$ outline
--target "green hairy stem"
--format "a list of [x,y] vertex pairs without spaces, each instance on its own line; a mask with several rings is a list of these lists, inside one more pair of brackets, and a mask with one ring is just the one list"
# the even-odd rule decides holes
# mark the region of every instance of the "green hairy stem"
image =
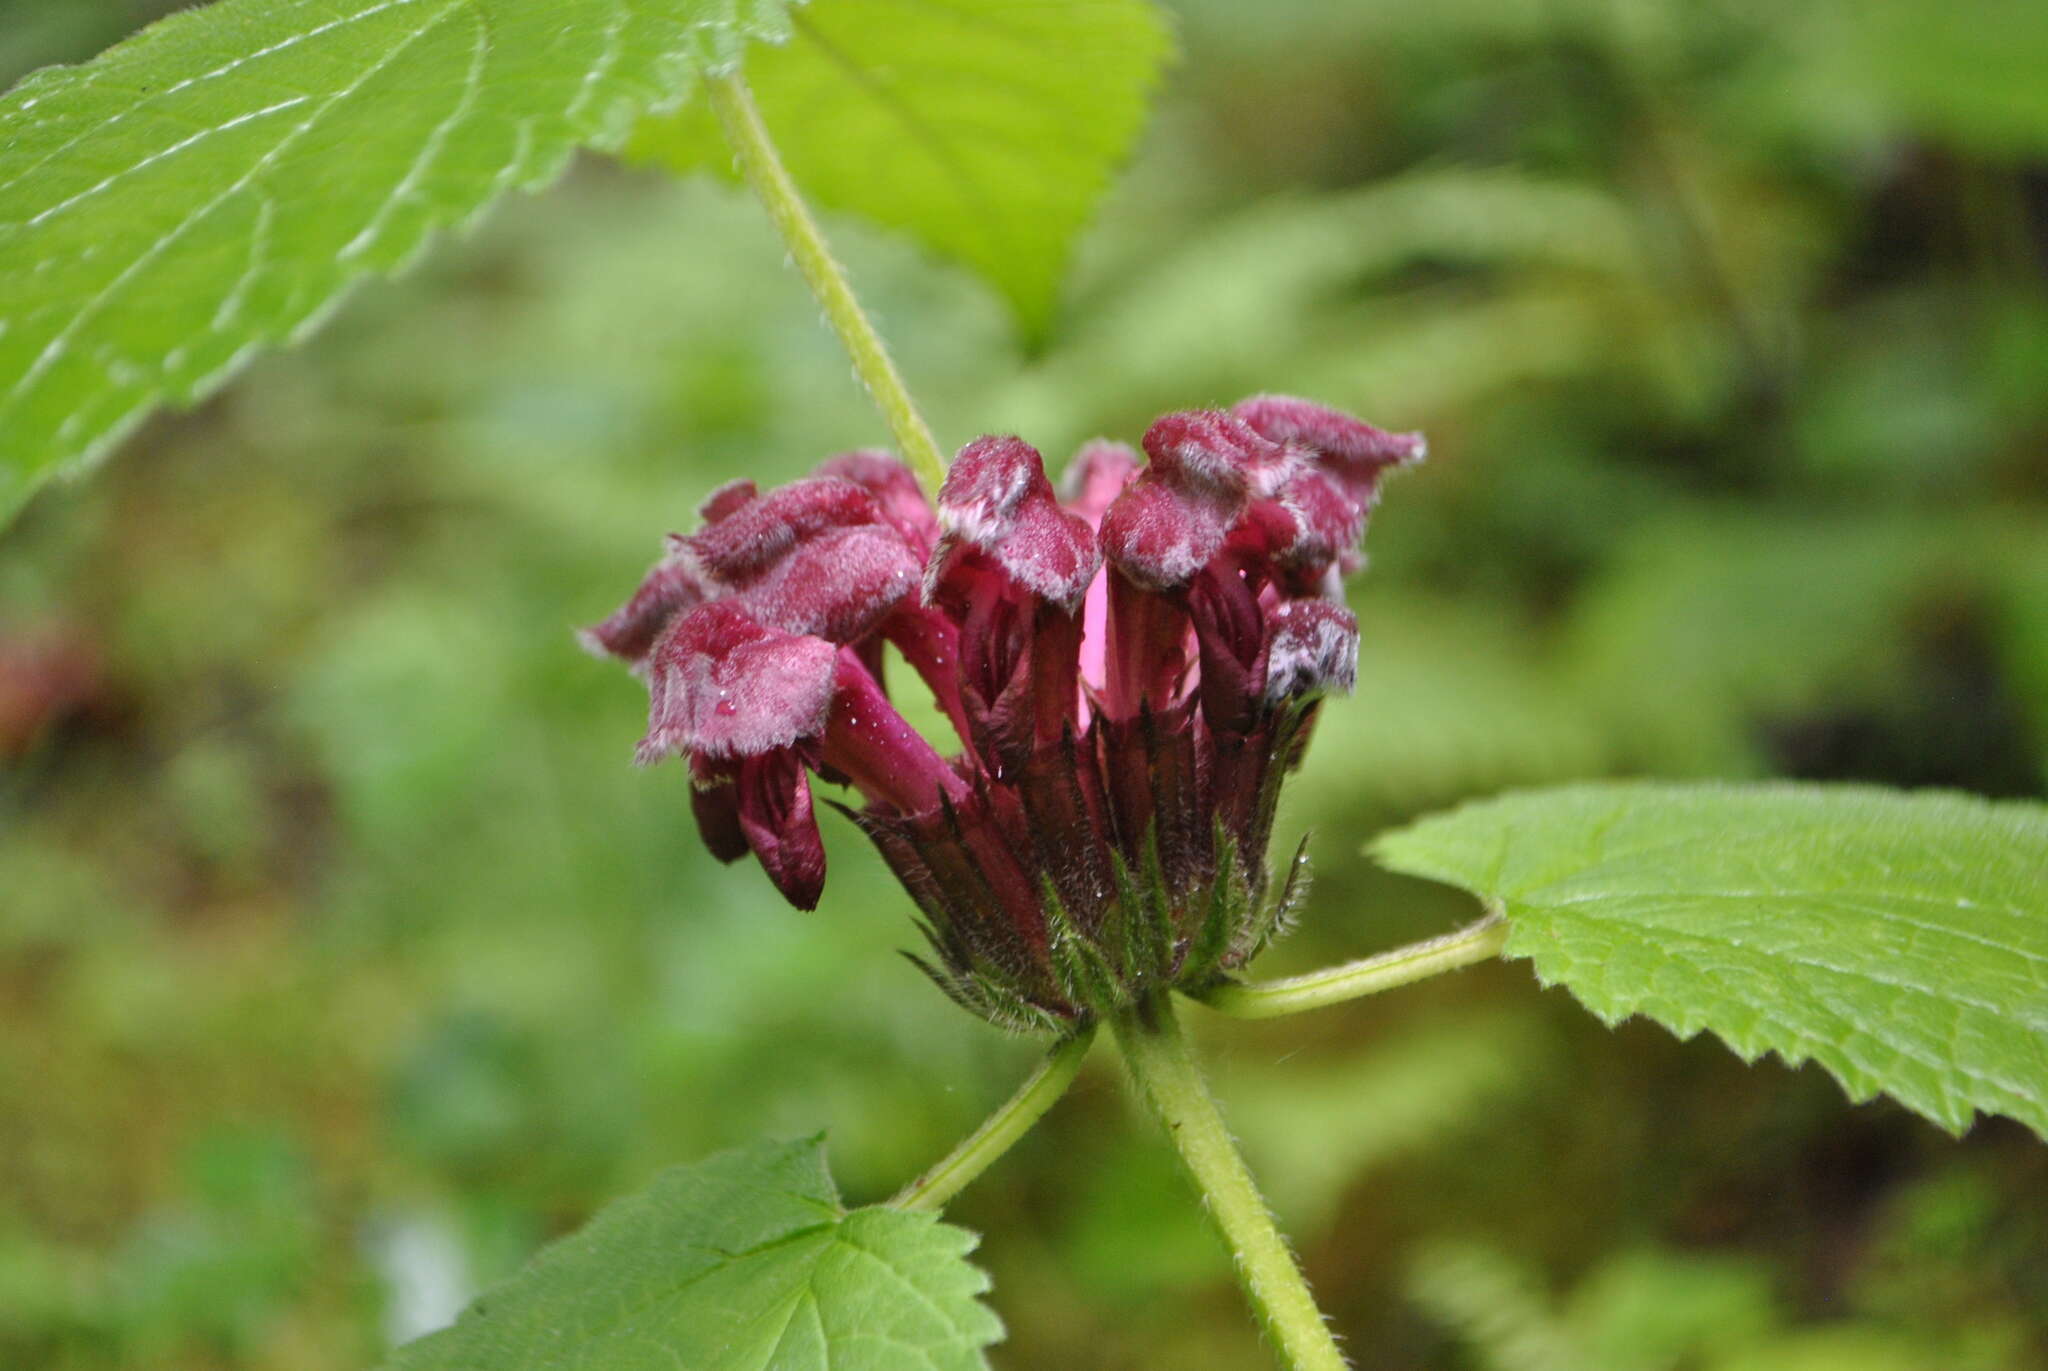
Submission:
[[857,374],[879,408],[905,460],[934,491],[944,480],[947,465],[878,332],[869,320],[775,148],[744,79],[737,73],[705,80],[707,95],[744,177],[768,211],[793,260],[814,293],[829,324],[848,353]]
[[1293,1257],[1227,1128],[1175,1017],[1171,995],[1163,993],[1115,1019],[1112,1026],[1137,1089],[1174,1144],[1233,1255],[1238,1276],[1255,1311],[1289,1371],[1340,1371],[1347,1365]]

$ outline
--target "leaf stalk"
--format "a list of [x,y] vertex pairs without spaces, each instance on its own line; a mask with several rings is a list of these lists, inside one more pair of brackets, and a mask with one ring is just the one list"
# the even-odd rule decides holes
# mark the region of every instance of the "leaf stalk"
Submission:
[[1294,977],[1265,982],[1225,982],[1196,995],[1200,1002],[1221,1013],[1241,1019],[1264,1019],[1286,1016],[1378,993],[1494,958],[1507,941],[1507,922],[1496,913],[1454,933],[1415,943],[1381,954]]
[[1057,1045],[1011,1097],[946,1156],[888,1201],[892,1207],[916,1211],[939,1211],[1035,1125],[1072,1084],[1093,1042],[1095,1030],[1092,1024]]

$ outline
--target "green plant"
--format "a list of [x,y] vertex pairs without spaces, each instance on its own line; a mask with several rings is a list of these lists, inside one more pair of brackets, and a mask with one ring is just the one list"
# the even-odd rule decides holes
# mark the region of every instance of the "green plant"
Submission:
[[[1156,23],[1137,5],[1063,6],[1043,33],[988,22],[975,5],[860,23],[824,1],[792,18],[764,6],[740,21],[687,6],[609,3],[575,15],[518,4],[422,4],[262,7],[230,3],[180,19],[89,67],[32,80],[5,106],[0,274],[10,305],[0,350],[7,460],[17,501],[42,473],[101,451],[155,398],[192,399],[253,348],[305,329],[353,279],[404,264],[436,225],[462,223],[501,191],[549,180],[573,146],[628,147],[687,166],[705,160],[703,131],[656,119],[693,93],[720,117],[910,461],[936,486],[943,464],[918,412],[794,193],[801,181],[997,275],[1029,332],[1042,330],[1066,239],[1132,130],[1160,48]],[[2044,833],[2039,807],[1853,790],[1619,787],[1530,795],[1431,821],[1381,843],[1390,865],[1466,884],[1504,917],[1440,942],[1276,985],[1190,983],[1220,1009],[1259,1016],[1331,1002],[1506,951],[1573,989],[1605,1018],[1643,1011],[1686,1034],[1706,1026],[1750,1056],[1770,1051],[1822,1061],[1857,1095],[1883,1090],[1954,1129],[1989,1109],[2043,1128],[2039,891]],[[772,1148],[687,1170],[554,1255],[488,1306],[496,1312],[410,1354],[462,1364],[558,1355],[536,1338],[500,1342],[499,1322],[563,1329],[550,1301],[588,1308],[577,1287],[616,1284],[615,1262],[649,1282],[659,1322],[604,1330],[621,1364],[717,1334],[713,1311],[760,1315],[789,1336],[788,1356],[845,1356],[876,1328],[971,1365],[994,1328],[975,1308],[960,1245],[883,1210],[844,1215],[810,1152]],[[1188,1149],[1291,1360],[1306,1366],[1335,1357],[1171,1032],[1172,998],[1155,994],[1116,1020],[1147,1092]],[[770,114],[875,88],[832,78],[848,56],[892,72],[888,115],[913,110],[915,131],[986,134],[887,177],[829,179],[864,146],[917,142],[857,119],[792,121],[783,139],[792,182],[734,70],[746,38],[780,36],[794,24],[791,44],[749,72]],[[967,1180],[1054,1095],[1086,1043],[1077,1033],[996,1122],[903,1207],[930,1205]],[[717,1219],[790,1260],[678,1269],[642,1251],[711,1241],[697,1225]],[[960,70],[1050,73],[984,125],[949,104]],[[874,1300],[854,1253],[935,1292],[943,1327]],[[733,1197],[756,1171],[782,1207],[765,1213]],[[1100,71],[1035,59],[1047,46],[1092,53]],[[1091,140],[1057,138],[1081,108]],[[663,1305],[664,1281],[694,1292]]]

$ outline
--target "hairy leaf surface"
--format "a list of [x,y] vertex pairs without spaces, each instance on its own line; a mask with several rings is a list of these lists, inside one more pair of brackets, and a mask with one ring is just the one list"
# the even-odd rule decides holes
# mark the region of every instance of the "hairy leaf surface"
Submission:
[[439,228],[466,223],[509,189],[536,189],[555,179],[576,147],[617,148],[638,117],[682,101],[700,72],[732,65],[746,41],[787,36],[785,0],[223,0],[167,19],[85,65],[37,72],[0,101],[0,518],[16,509],[37,480],[66,463],[106,451],[154,404],[200,399],[258,350],[308,333],[357,281],[404,267]]
[[1381,837],[1372,851],[1392,869],[1465,887],[1512,921],[1505,956],[1529,958],[1544,984],[1562,984],[1607,1023],[1644,1013],[1684,1036],[1709,1029],[1748,1060],[1773,1051],[1790,1061],[1817,1060],[1858,1100],[1882,1092],[1957,1132],[1980,1110],[2013,1116],[2048,1138],[2048,807],[1943,793],[1785,784],[1749,786],[1610,783],[1527,792],[1472,804]]
[[879,1207],[845,1211],[827,1172],[821,1143],[814,1141],[741,1148],[664,1174],[650,1189],[606,1208],[584,1230],[545,1249],[527,1268],[476,1302],[453,1327],[400,1349],[387,1371],[534,1371],[571,1366],[591,1371],[921,1371],[982,1371],[982,1349],[1000,1336],[1000,1324],[978,1299],[988,1282],[966,1259],[975,1237],[932,1216]]

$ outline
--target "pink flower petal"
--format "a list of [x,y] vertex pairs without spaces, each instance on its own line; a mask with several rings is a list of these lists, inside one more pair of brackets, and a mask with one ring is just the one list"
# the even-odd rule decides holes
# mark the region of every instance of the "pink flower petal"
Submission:
[[687,561],[670,554],[649,571],[638,588],[624,606],[600,623],[579,632],[579,640],[596,655],[612,655],[639,669],[664,625],[677,611],[689,608],[706,598],[704,583]]
[[720,515],[695,533],[677,541],[678,554],[690,560],[704,581],[738,590],[770,570],[794,548],[828,530],[882,523],[882,514],[873,496],[852,482],[834,479],[812,479],[796,482],[748,500],[731,499],[743,483],[727,488],[706,504]]
[[892,455],[879,449],[859,449],[832,457],[816,468],[816,477],[846,480],[868,491],[876,501],[884,518],[910,543],[920,558],[928,555],[939,534],[938,523],[913,471]]
[[1334,566],[1353,569],[1365,526],[1366,511],[1332,475],[1308,462],[1299,463],[1271,499],[1254,502],[1238,532],[1245,545],[1271,561],[1271,569],[1290,594],[1317,594],[1322,590]]
[[1251,397],[1234,406],[1234,413],[1265,438],[1306,449],[1345,484],[1359,504],[1369,507],[1375,498],[1378,476],[1389,467],[1420,462],[1427,454],[1427,444],[1420,433],[1396,433],[1383,430],[1336,410],[1295,397],[1268,394]]
[[971,551],[984,554],[1025,591],[1071,612],[1078,607],[1100,564],[1094,534],[1084,519],[1061,508],[1035,448],[1015,437],[982,437],[963,448],[950,468],[938,501],[939,524],[944,531],[927,571],[927,600],[943,599],[948,576],[972,563]]
[[831,701],[837,652],[831,643],[819,637],[786,633],[758,623],[729,601],[700,605],[675,618],[654,647],[649,659],[650,726],[637,755],[643,765],[681,751],[713,760],[758,755],[822,733]]
[[1299,461],[1287,449],[1260,436],[1238,418],[1224,411],[1202,410],[1169,414],[1154,422],[1143,438],[1151,466],[1127,485],[1103,517],[1100,534],[1106,559],[1135,584],[1157,591],[1182,588],[1219,553],[1254,499],[1268,498],[1295,473]]
[[[1128,445],[1097,438],[1084,445],[1067,468],[1062,481],[1062,494],[1068,508],[1099,531],[1104,514],[1141,468],[1139,454]],[[1108,581],[1100,571],[1091,581],[1083,605],[1083,634],[1079,660],[1080,675],[1090,688],[1100,691],[1106,682]],[[1085,726],[1089,711],[1084,699],[1077,721]]]
[[883,524],[824,531],[793,548],[774,565],[731,597],[761,622],[790,633],[815,635],[837,644],[851,643],[869,633],[916,592],[922,571],[919,559],[895,528]]
[[691,536],[676,540],[676,560],[694,571],[706,588],[706,597],[737,601],[757,622],[794,634],[811,634],[844,644],[868,633],[916,588],[922,557],[888,519],[872,494],[849,480],[814,477],[740,503],[719,499],[720,517]]
[[1244,495],[1266,494],[1268,480],[1283,471],[1289,459],[1281,445],[1265,438],[1232,413],[1218,410],[1196,410],[1171,413],[1156,420],[1143,437],[1143,445],[1154,470],[1178,483],[1195,483]]
[[1182,587],[1221,550],[1244,503],[1241,493],[1214,495],[1188,488],[1148,469],[1127,486],[1103,516],[1100,532],[1102,551],[1109,564],[1133,583],[1156,591]]
[[759,491],[755,482],[743,478],[731,481],[711,492],[699,505],[696,512],[700,521],[705,524],[717,523],[759,498]]

